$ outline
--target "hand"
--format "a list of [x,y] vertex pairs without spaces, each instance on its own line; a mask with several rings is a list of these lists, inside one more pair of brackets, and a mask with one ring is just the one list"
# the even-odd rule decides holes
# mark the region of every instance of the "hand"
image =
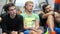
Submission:
[[36,28],[31,29],[34,31],[36,31]]
[[12,31],[11,34],[18,34],[18,32],[16,31]]

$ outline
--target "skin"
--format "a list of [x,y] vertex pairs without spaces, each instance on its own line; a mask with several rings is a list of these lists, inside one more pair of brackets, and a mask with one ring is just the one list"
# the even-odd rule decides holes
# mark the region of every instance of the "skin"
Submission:
[[[30,34],[40,34],[40,30],[36,30],[38,27],[39,29],[39,22],[40,21],[36,20],[36,24],[35,28],[28,28],[25,24],[24,27],[26,29],[31,29],[31,30]],[[26,6],[25,11],[28,16],[30,16],[32,13],[33,7],[33,3],[28,3]]]
[[16,15],[16,8],[17,7],[13,6],[11,8],[10,6],[8,13],[10,14],[10,18],[14,19]]
[[[16,7],[14,6],[10,7],[9,6],[8,14],[9,14],[11,19],[14,19],[16,15]],[[11,34],[18,34],[18,31],[11,31]],[[8,34],[4,32],[3,34]],[[22,34],[21,32],[20,34]]]
[[53,12],[55,13],[55,17],[58,13],[53,11],[52,9],[52,8],[49,4],[46,8],[45,6],[45,11],[46,13],[41,17],[44,19],[48,18],[47,19],[47,21],[46,21],[52,32],[54,31],[54,19],[52,15],[53,15]]

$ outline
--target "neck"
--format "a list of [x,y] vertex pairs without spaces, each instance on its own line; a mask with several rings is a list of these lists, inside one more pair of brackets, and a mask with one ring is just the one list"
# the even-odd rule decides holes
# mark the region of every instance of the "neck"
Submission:
[[32,11],[25,10],[25,11],[29,17],[32,13]]

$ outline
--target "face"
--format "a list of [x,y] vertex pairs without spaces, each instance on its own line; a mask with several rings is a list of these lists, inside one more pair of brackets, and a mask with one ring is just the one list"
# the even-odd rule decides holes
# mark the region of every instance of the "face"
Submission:
[[28,3],[27,7],[26,5],[26,10],[30,12],[32,12],[33,8],[33,3]]
[[17,7],[13,6],[11,8],[10,6],[8,13],[11,15],[16,15],[16,8]]
[[49,5],[45,8],[47,12],[48,12],[52,11],[52,7]]

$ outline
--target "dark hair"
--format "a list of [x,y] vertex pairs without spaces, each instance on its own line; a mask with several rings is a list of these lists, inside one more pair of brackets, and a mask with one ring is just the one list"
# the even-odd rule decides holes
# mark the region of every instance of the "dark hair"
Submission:
[[45,12],[45,8],[50,4],[45,4],[42,6],[43,12]]
[[12,3],[7,3],[9,4],[5,4],[3,7],[3,8],[6,13],[9,9],[9,7],[16,6]]

